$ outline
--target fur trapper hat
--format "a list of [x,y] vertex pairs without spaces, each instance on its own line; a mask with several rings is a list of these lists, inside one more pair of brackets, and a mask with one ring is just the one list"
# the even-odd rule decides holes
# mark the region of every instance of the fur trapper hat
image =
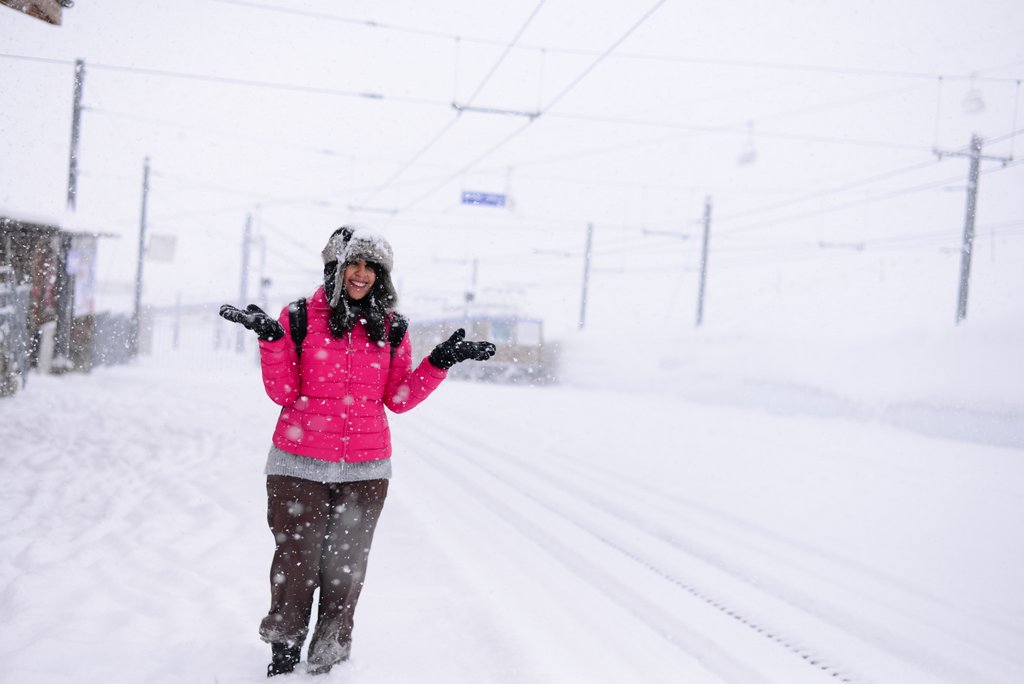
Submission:
[[397,294],[390,275],[393,268],[394,260],[392,247],[383,236],[367,228],[351,226],[343,226],[332,234],[322,252],[322,257],[325,265],[337,261],[334,280],[335,284],[329,303],[332,308],[337,307],[344,289],[342,284],[345,265],[360,260],[364,260],[375,265],[377,280],[374,290],[380,292],[382,301],[378,303],[387,311],[393,310],[397,304]]

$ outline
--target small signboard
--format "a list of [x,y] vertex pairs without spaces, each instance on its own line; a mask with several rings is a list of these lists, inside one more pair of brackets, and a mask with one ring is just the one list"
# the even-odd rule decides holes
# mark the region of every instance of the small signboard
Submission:
[[52,24],[57,25],[61,25],[61,11],[62,5],[70,7],[70,3],[62,2],[59,0],[0,0],[0,4],[8,6],[25,14]]
[[489,193],[470,191],[463,191],[461,197],[462,204],[499,207],[504,207],[506,203],[506,195],[495,193]]

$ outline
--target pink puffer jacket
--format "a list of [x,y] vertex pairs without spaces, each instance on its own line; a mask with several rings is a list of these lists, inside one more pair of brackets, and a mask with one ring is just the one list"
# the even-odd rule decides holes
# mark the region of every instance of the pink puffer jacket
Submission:
[[357,462],[390,458],[392,443],[384,406],[397,413],[410,410],[426,398],[446,378],[447,372],[436,368],[425,358],[414,371],[408,334],[393,352],[387,341],[378,344],[369,338],[363,325],[358,323],[349,334],[339,338],[332,337],[328,325],[329,308],[322,286],[307,303],[308,321],[307,334],[303,342],[300,364],[290,332],[290,325],[287,306],[281,313],[279,321],[286,331],[283,338],[272,342],[260,341],[262,375],[266,391],[273,401],[283,407],[273,437],[273,444],[290,453],[335,462]]

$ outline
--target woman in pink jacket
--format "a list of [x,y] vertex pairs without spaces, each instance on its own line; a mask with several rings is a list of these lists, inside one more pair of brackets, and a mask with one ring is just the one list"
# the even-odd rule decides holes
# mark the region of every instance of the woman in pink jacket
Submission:
[[308,299],[286,307],[276,321],[253,304],[244,311],[225,304],[219,315],[258,333],[265,392],[281,407],[267,464],[268,521],[277,543],[271,567],[271,607],[260,626],[260,637],[273,646],[268,676],[291,672],[300,659],[301,647],[307,637],[315,589],[320,590],[316,624],[309,648],[307,668],[310,673],[324,674],[350,654],[354,611],[363,585],[370,546],[387,492],[391,469],[391,442],[385,407],[398,414],[421,403],[442,381],[451,365],[468,359],[486,360],[496,351],[493,343],[465,341],[461,328],[414,368],[405,320],[394,311],[398,299],[391,278],[394,254],[386,239],[369,230],[344,227],[334,232],[323,251],[324,284]]

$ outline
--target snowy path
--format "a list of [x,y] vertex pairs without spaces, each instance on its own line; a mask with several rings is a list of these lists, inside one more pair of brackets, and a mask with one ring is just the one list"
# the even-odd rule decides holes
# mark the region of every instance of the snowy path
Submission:
[[[999,469],[991,480],[977,475],[983,450],[851,423],[761,416],[719,408],[709,411],[683,404],[652,414],[646,397],[598,396],[552,390],[524,397],[529,415],[556,416],[570,401],[581,420],[547,421],[540,436],[514,420],[499,432],[483,401],[461,402],[465,409],[437,435],[438,419],[416,436],[416,443],[435,442],[435,467],[484,504],[504,508],[503,516],[574,573],[679,649],[696,655],[707,668],[726,681],[996,681],[1012,672],[1021,633],[964,606],[969,596],[949,596],[949,590],[979,592],[977,584],[993,569],[972,567],[1003,556],[1009,564],[996,572],[1004,589],[1013,591],[1012,569],[1020,568],[1021,550],[1011,523],[1024,504],[1021,493],[1003,486]],[[966,548],[950,522],[974,523],[983,500],[1003,530]],[[993,464],[1021,471],[1013,456],[995,451]],[[889,505],[888,531],[871,526],[884,503]],[[881,451],[915,445],[922,457]],[[451,444],[465,445],[466,454],[451,464]],[[473,439],[460,425],[484,426]],[[914,496],[914,510],[906,510],[900,497]],[[818,442],[832,453],[816,453],[807,442]],[[730,434],[724,427],[732,417],[741,428]],[[850,550],[859,541],[869,562]],[[644,421],[672,420],[646,429]],[[1009,598],[993,592],[994,606]],[[958,452],[972,457],[957,467]],[[960,484],[973,474],[971,488]],[[862,539],[866,524],[873,538]],[[944,572],[928,565],[946,563]],[[910,535],[928,534],[923,543]]]
[[[353,659],[321,682],[697,682],[1016,682],[1024,676],[1024,600],[1018,587],[1024,549],[1018,523],[1024,510],[1024,451],[926,437],[871,423],[694,404],[669,398],[565,388],[529,389],[448,383],[421,408],[392,420],[396,443],[395,477],[378,533],[357,627]],[[262,682],[267,650],[254,633],[266,605],[265,577],[272,543],[264,521],[262,460],[276,411],[264,395],[252,362],[227,356],[213,359],[184,357],[60,378],[32,377],[28,390],[0,404],[0,474],[5,482],[0,533],[0,652],[6,664],[3,682]]]

